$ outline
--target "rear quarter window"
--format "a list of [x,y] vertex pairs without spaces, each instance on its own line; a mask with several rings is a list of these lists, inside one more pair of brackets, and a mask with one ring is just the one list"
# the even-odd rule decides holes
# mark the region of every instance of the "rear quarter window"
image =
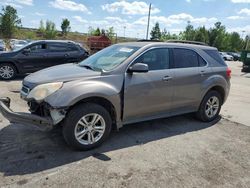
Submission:
[[226,67],[226,65],[223,59],[217,50],[204,50],[204,52],[205,52],[218,63],[222,65],[225,65]]

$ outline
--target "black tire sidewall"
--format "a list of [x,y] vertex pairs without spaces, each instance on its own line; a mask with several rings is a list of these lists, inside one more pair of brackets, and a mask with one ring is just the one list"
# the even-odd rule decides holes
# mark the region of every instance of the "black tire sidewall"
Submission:
[[[219,92],[212,90],[207,93],[203,99],[201,104],[199,110],[196,115],[197,115],[198,119],[199,119],[205,122],[210,122],[216,119],[218,116],[220,112],[222,104],[222,98]],[[205,111],[206,109],[206,104],[208,100],[212,97],[214,96],[217,97],[219,100],[219,107],[217,113],[213,117],[209,118],[206,113]]]
[[16,67],[13,65],[9,63],[2,63],[1,65],[0,63],[0,68],[4,66],[8,66],[12,68],[14,72],[13,76],[10,78],[4,78],[0,76],[0,79],[3,80],[10,80],[15,78],[17,73]]
[[[112,123],[112,121],[109,112],[103,107],[97,104],[91,103],[84,103],[86,104],[82,104],[78,105],[72,109],[71,109],[69,113],[67,113],[66,117],[63,123],[63,134],[64,138],[68,145],[77,150],[88,150],[96,147],[103,143],[108,137],[111,131]],[[105,122],[106,127],[103,135],[102,138],[95,143],[90,145],[84,145],[79,142],[78,141],[75,137],[75,135],[74,131],[78,121],[85,115],[89,114],[91,113],[96,113],[102,116]]]

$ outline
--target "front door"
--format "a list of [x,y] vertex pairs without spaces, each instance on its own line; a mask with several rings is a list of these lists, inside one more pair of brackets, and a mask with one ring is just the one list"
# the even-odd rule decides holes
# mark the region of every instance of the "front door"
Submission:
[[139,120],[156,117],[168,115],[171,108],[171,104],[173,95],[173,86],[172,84],[173,74],[171,69],[169,69],[170,62],[169,53],[169,49],[165,48],[158,48],[156,49],[152,49],[146,52],[136,59],[133,64],[138,63],[143,63],[147,64],[149,68],[149,72],[145,73],[126,73],[125,77],[124,104],[124,114],[123,118],[125,123],[135,122]]
[[47,45],[43,43],[37,43],[32,45],[31,45],[19,52],[19,53],[17,56],[18,61],[20,64],[22,68],[23,72],[25,72],[29,73],[34,72],[38,70],[40,70],[46,67],[47,61],[47,57],[46,59],[47,53]]

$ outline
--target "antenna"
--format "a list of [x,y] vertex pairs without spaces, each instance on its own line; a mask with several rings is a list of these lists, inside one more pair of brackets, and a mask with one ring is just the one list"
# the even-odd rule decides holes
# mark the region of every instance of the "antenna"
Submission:
[[148,40],[149,26],[150,22],[151,8],[151,2],[149,6],[148,20],[147,29],[146,40]]

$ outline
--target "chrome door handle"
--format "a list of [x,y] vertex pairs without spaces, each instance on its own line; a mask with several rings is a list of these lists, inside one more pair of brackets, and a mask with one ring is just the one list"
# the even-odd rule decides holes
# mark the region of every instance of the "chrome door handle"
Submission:
[[165,76],[165,78],[164,76],[162,80],[164,81],[168,81],[172,80],[172,77],[168,76]]

